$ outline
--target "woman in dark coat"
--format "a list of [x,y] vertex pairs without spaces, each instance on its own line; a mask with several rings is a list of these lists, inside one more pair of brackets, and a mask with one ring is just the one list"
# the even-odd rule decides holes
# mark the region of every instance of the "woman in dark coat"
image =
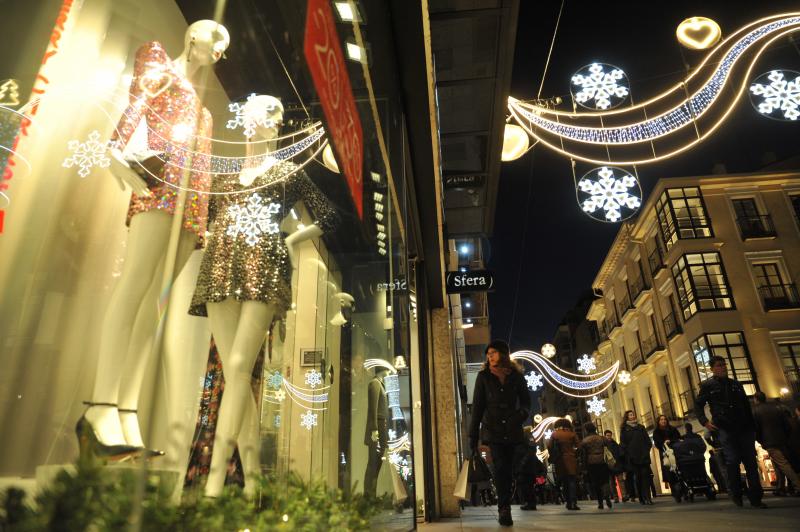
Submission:
[[493,463],[498,501],[499,523],[503,526],[513,526],[510,507],[514,465],[521,463],[527,453],[527,446],[522,427],[529,415],[530,407],[530,397],[522,371],[518,364],[510,359],[510,350],[508,344],[501,340],[493,340],[486,349],[487,360],[482,370],[478,373],[475,383],[469,434],[471,451],[473,455],[477,452],[479,435],[483,434],[483,442],[489,446]]
[[650,451],[652,447],[652,442],[645,428],[639,424],[633,411],[629,410],[625,412],[621,429],[620,443],[627,460],[629,474],[633,473],[635,480],[635,485],[638,492],[639,502],[643,505],[653,503],[650,493]]
[[658,449],[661,462],[662,479],[668,483],[672,493],[675,494],[675,476],[669,468],[664,466],[665,443],[669,445],[674,451],[674,444],[681,439],[680,434],[677,429],[670,424],[668,418],[664,415],[660,415],[657,420],[653,435],[653,442]]
[[555,465],[556,476],[563,488],[566,501],[566,509],[571,510],[581,510],[577,505],[577,474],[578,470],[577,453],[578,440],[570,421],[566,419],[559,419],[553,425],[555,429],[550,439],[549,448],[550,459]]
[[593,423],[589,422],[584,425],[584,432],[586,435],[579,445],[579,449],[583,452],[584,460],[589,478],[593,497],[594,497],[598,505],[598,509],[603,509],[603,499],[606,503],[608,508],[612,507],[609,491],[609,483],[610,471],[605,461],[605,451],[607,443],[605,438],[597,434],[597,428]]

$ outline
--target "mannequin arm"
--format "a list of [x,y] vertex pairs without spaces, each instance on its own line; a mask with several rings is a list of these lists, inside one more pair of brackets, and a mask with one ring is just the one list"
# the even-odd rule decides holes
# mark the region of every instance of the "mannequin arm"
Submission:
[[110,151],[111,158],[110,171],[117,181],[122,190],[126,184],[132,189],[134,193],[140,196],[146,196],[151,194],[145,181],[131,168],[128,162],[124,160],[122,153],[118,148],[112,148]]
[[295,245],[296,246],[307,240],[319,237],[323,234],[322,228],[315,224],[311,224],[290,234],[285,240],[288,251],[289,258],[293,268],[297,266],[296,253]]

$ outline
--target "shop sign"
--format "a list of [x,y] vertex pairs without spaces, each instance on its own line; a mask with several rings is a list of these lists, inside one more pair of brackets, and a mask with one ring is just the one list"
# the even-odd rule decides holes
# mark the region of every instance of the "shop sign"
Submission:
[[360,219],[363,219],[363,135],[359,116],[354,99],[346,65],[339,41],[335,23],[329,0],[308,0],[304,44],[304,54],[326,118],[330,138],[343,166],[343,172]]
[[485,182],[485,175],[448,175],[444,177],[444,185],[445,189],[474,188],[479,188],[484,186]]
[[402,291],[407,290],[407,281],[404,279],[396,279],[392,282],[378,283],[376,287],[378,291]]
[[466,272],[458,271],[447,272],[446,277],[446,281],[447,293],[483,292],[493,290],[493,286],[494,282],[492,273],[487,270],[471,270]]

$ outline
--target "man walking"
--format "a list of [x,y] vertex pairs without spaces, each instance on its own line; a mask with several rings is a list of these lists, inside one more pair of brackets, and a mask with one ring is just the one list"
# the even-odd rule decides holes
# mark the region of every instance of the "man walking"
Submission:
[[[726,465],[729,491],[731,499],[737,506],[742,506],[742,489],[739,469],[740,463],[744,464],[747,473],[748,489],[747,493],[751,506],[755,508],[767,508],[762,501],[763,490],[761,486],[755,451],[755,423],[750,405],[742,385],[737,381],[728,377],[726,360],[719,356],[711,356],[710,361],[712,377],[702,382],[695,405],[695,413],[699,421],[710,431],[718,431]],[[705,404],[709,404],[711,420],[705,415]]]
[[757,439],[768,453],[773,463],[796,487],[800,486],[800,479],[787,458],[790,430],[788,412],[775,403],[768,403],[764,392],[755,393],[756,405],[753,412],[754,416]]
[[624,458],[621,447],[613,438],[613,434],[611,430],[607,430],[603,433],[606,440],[606,445],[610,451],[615,461],[614,467],[610,469],[610,475],[609,480],[610,490],[616,503],[620,503],[620,491],[625,490],[625,485],[623,467],[623,462]]

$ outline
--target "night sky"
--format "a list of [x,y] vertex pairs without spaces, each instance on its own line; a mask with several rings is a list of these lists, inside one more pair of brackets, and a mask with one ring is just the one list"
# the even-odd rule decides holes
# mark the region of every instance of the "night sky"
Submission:
[[[552,338],[561,319],[590,286],[620,225],[593,221],[577,206],[569,159],[539,146],[524,157],[502,166],[494,230],[490,243],[489,268],[495,272],[497,290],[489,296],[492,337],[510,339],[512,349],[537,348]],[[613,64],[626,72],[636,101],[647,99],[678,82],[686,74],[674,30],[681,21],[692,16],[705,16],[718,22],[724,37],[746,23],[768,15],[800,10],[798,1],[742,2],[718,1],[623,2],[594,3],[566,1],[541,97],[561,96],[569,102],[569,80],[575,71],[595,61]],[[777,122],[757,115],[745,93],[734,111],[717,133],[689,152],[663,162],[638,167],[645,199],[658,178],[710,174],[715,163],[724,163],[730,173],[755,171],[761,167],[765,152],[774,152],[779,160],[799,154],[800,123]],[[521,1],[511,94],[523,100],[536,97],[561,0]],[[754,69],[755,75],[778,67],[800,71],[800,50],[786,38],[775,43],[761,58]],[[683,50],[687,62],[693,66],[701,61],[705,53]],[[587,163],[578,163],[578,178],[593,167]],[[516,314],[512,322],[515,293],[517,297]],[[523,247],[523,234],[527,228],[527,240]],[[800,34],[794,35],[800,46]]]

